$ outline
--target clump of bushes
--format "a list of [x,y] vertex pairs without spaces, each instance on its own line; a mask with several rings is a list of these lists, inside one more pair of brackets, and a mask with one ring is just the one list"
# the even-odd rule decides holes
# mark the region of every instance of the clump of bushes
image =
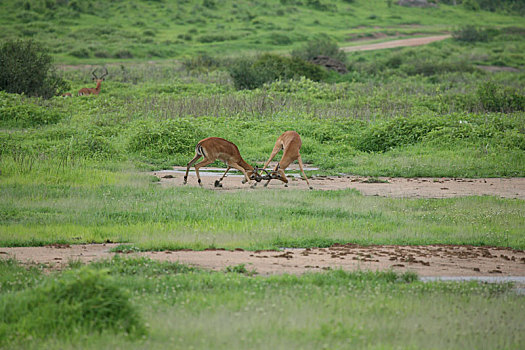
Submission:
[[347,58],[345,52],[340,49],[336,42],[327,37],[323,37],[307,42],[304,46],[298,49],[292,51],[292,56],[308,61],[312,60],[318,56],[327,56],[337,60],[341,62],[345,63]]
[[477,88],[477,96],[481,104],[485,110],[495,112],[502,112],[506,113],[516,111],[525,111],[525,95],[519,93],[517,90],[510,87],[504,87],[497,85],[492,82],[487,82]]
[[438,118],[418,117],[414,118],[398,117],[386,122],[374,125],[365,130],[357,141],[356,146],[357,150],[372,152],[384,152],[401,145],[413,144],[419,141],[432,130],[446,125],[446,120],[442,118]]
[[21,127],[21,128],[52,124],[56,123],[63,118],[62,114],[52,109],[32,104],[21,104],[13,103],[7,94],[1,92],[0,97],[0,125],[6,127]]
[[286,57],[273,54],[264,54],[254,58],[241,58],[234,61],[228,69],[231,76],[237,89],[254,89],[259,87],[266,83],[278,80],[289,80],[294,78],[305,77],[313,81],[322,81],[328,74],[320,67],[297,57]]
[[162,121],[146,120],[142,120],[135,123],[130,130],[130,135],[127,147],[129,151],[140,154],[154,160],[164,159],[178,155],[190,155],[194,150],[197,142],[204,137],[202,132],[195,127],[189,120],[183,119],[172,119]]
[[0,47],[0,89],[10,93],[25,94],[31,96],[39,96],[45,98],[49,98],[56,95],[69,88],[68,84],[58,76],[52,63],[52,58],[44,47],[33,41],[27,41],[19,40],[17,41],[6,41]]
[[452,34],[453,38],[458,41],[473,43],[474,42],[485,42],[489,41],[489,31],[477,27],[473,25],[466,25],[455,30]]
[[50,279],[40,286],[14,293],[4,295],[0,300],[0,342],[19,342],[26,338],[71,337],[79,333],[83,334],[97,332],[124,332],[131,336],[141,335],[145,333],[145,328],[137,311],[130,302],[129,297],[105,271],[88,268],[67,272],[57,278]]

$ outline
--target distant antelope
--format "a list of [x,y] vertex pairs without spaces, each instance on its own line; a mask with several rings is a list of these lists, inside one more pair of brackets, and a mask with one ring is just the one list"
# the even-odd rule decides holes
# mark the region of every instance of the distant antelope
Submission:
[[[187,169],[184,178],[184,184],[186,184],[189,170],[192,165],[201,157],[205,157],[203,160],[195,165],[195,170],[198,180],[199,185],[202,186],[202,185],[198,169],[212,163],[218,159],[226,163],[227,169],[221,178],[215,182],[215,187],[222,187],[221,182],[231,168],[234,168],[242,172],[245,178],[243,179],[242,183],[250,182],[250,180],[260,181],[261,177],[254,168],[243,160],[237,147],[235,144],[222,138],[214,137],[209,137],[198,142],[195,149],[195,156],[187,165]],[[256,185],[251,185],[252,189]]]
[[[267,160],[262,169],[264,170],[279,151],[283,149],[283,154],[282,158],[273,171],[274,173],[278,172],[278,179],[284,182],[287,187],[288,180],[285,175],[284,171],[293,161],[298,160],[300,169],[310,189],[314,189],[310,185],[308,179],[305,174],[303,168],[303,163],[299,151],[301,147],[302,143],[301,139],[298,133],[294,131],[286,131],[278,138],[269,159]],[[272,179],[270,179],[263,185],[266,187]]]
[[91,95],[89,94],[97,95],[99,94],[101,87],[101,82],[105,80],[104,77],[108,75],[108,71],[105,67],[105,72],[101,77],[97,77],[95,73],[95,69],[92,73],[93,77],[92,80],[96,82],[96,88],[83,88],[78,91],[78,95],[80,96]]
[[61,95],[63,97],[72,97],[72,94],[68,92]]

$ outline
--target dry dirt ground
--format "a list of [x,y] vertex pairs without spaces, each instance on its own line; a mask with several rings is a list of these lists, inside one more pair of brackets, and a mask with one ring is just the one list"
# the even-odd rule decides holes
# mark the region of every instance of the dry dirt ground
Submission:
[[[378,245],[374,246],[361,246],[353,244],[331,246],[327,248],[297,249],[285,249],[278,251],[246,251],[238,249],[232,251],[222,250],[188,251],[190,250],[129,253],[126,256],[143,256],[162,261],[178,262],[198,267],[219,271],[229,266],[244,264],[247,270],[262,275],[281,274],[285,273],[296,274],[312,271],[320,271],[332,269],[341,269],[349,271],[364,270],[380,271],[391,270],[399,272],[412,271],[421,276],[446,277],[463,276],[495,276],[499,277],[514,276],[525,276],[525,252],[506,248],[441,245],[413,246]],[[89,245],[54,245],[42,247],[30,247],[0,248],[0,258],[15,258],[24,264],[42,264],[49,269],[60,269],[72,261],[90,262],[101,259],[110,258],[114,255],[110,250],[119,244],[91,244]]]
[[[491,195],[506,198],[514,198],[525,199],[525,178],[481,178],[473,179],[451,178],[394,178],[388,177],[372,178],[360,176],[346,175],[342,176],[324,176],[310,177],[310,182],[315,190],[332,190],[355,189],[365,195],[392,197],[425,198],[445,198],[478,195]],[[248,184],[242,184],[242,175],[238,172],[230,171],[222,182],[223,188],[214,188],[215,181],[221,177],[225,169],[213,168],[200,168],[200,174],[204,188],[222,191],[255,190],[273,190],[308,189],[306,182],[296,174],[290,179],[288,188],[284,188],[283,183],[278,180],[272,180],[267,188],[263,187],[264,181],[258,184],[255,189],[251,189]],[[159,184],[163,186],[183,186],[183,179],[185,171],[185,167],[174,167],[174,170],[155,171],[151,173],[160,179]],[[192,168],[189,173],[187,186],[198,186],[196,175]],[[298,170],[298,164],[293,164],[287,169]],[[314,169],[306,166],[305,170]]]
[[384,49],[400,47],[413,46],[418,46],[428,44],[437,41],[443,40],[451,37],[451,35],[440,35],[436,36],[422,37],[417,38],[403,39],[373,44],[360,45],[354,46],[342,47],[341,49],[346,52],[362,51]]

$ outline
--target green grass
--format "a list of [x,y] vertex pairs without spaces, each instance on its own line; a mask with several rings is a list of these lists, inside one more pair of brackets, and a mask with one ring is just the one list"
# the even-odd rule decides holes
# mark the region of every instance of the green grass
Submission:
[[350,3],[343,1],[249,1],[245,2],[229,1],[212,1],[215,5],[207,6],[200,0],[180,2],[134,0],[125,2],[107,2],[87,1],[77,2],[3,1],[0,7],[0,28],[5,38],[34,38],[53,48],[55,57],[62,62],[90,62],[158,59],[191,56],[199,52],[216,53],[249,53],[264,50],[282,51],[292,49],[321,34],[329,35],[343,45],[352,37],[369,35],[377,31],[395,34],[419,34],[444,32],[466,23],[484,26],[520,26],[523,20],[517,13],[509,15],[503,12],[469,11],[461,6],[449,6],[442,3],[436,8],[408,8],[395,5],[389,8],[386,1],[380,0],[370,1],[360,0]]
[[[75,276],[81,281],[85,274],[106,276],[97,283],[104,287],[118,285],[118,291],[129,296],[128,301],[140,316],[140,324],[146,326],[146,334],[140,339],[133,339],[112,326],[111,318],[107,329],[101,333],[80,328],[77,332],[63,332],[54,337],[42,332],[34,332],[32,337],[3,338],[5,348],[44,349],[62,349],[77,348],[92,349],[125,347],[131,349],[191,348],[200,349],[218,348],[239,349],[244,348],[267,349],[302,348],[307,349],[355,347],[373,349],[443,349],[494,348],[517,349],[523,346],[524,297],[515,294],[510,284],[497,285],[469,283],[418,282],[412,274],[399,275],[392,272],[357,272],[349,273],[338,270],[320,274],[315,273],[298,276],[252,277],[237,273],[216,273],[189,269],[177,264],[156,262],[146,259],[125,259],[117,257],[111,260],[95,263],[89,268],[74,268],[70,271],[41,276],[42,282],[37,281],[20,291],[0,293],[0,305],[8,300],[13,302],[12,307],[19,307],[25,303],[25,299],[17,297]],[[8,269],[20,271],[9,278],[9,283],[16,284],[30,273],[9,263]],[[0,319],[0,329],[9,329],[16,325],[2,315]],[[16,315],[19,320],[33,311],[25,310]],[[35,319],[25,325],[30,326],[40,322]],[[89,321],[90,314],[83,317]],[[63,306],[70,305],[64,300]],[[101,294],[93,293],[94,298]]]
[[210,247],[261,249],[288,247],[326,246],[336,243],[353,242],[363,244],[460,244],[507,246],[524,249],[524,200],[501,199],[487,196],[444,199],[402,199],[361,196],[355,190],[333,191],[313,191],[289,190],[271,191],[262,188],[231,193],[189,187],[179,188],[166,188],[150,182],[150,176],[136,174],[136,178],[129,180],[124,177],[116,184],[106,183],[94,171],[89,184],[29,184],[23,178],[19,184],[14,179],[0,185],[0,193],[4,200],[0,205],[0,246],[28,246],[54,243],[129,242],[141,249],[170,249],[185,248],[202,249]]

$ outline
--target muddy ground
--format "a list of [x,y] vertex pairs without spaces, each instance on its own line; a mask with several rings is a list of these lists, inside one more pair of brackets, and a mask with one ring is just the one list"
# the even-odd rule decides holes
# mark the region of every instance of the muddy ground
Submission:
[[[392,197],[421,198],[444,198],[479,195],[491,195],[504,198],[514,198],[525,199],[525,178],[483,178],[473,179],[451,178],[396,178],[386,177],[374,178],[359,176],[343,175],[345,176],[324,176],[310,177],[310,184],[317,190],[331,190],[356,189],[364,195]],[[308,189],[307,183],[296,174],[286,174],[291,176],[288,188],[284,188],[283,183],[278,180],[272,180],[266,189],[263,185],[264,181],[259,183],[255,189],[251,189],[248,184],[242,184],[243,176],[238,172],[231,171],[222,182],[223,188],[214,187],[215,180],[221,177],[225,169],[211,168],[201,168],[200,173],[204,188],[222,191],[243,190],[271,190]],[[183,179],[186,168],[176,167],[172,170],[157,171],[151,173],[160,179],[160,186],[183,186]],[[187,186],[198,186],[197,180],[194,170],[189,173]],[[297,171],[297,164],[293,164],[288,169]]]
[[[297,249],[283,249],[279,251],[246,251],[239,249],[231,251],[223,250],[187,251],[170,251],[121,253],[127,256],[143,256],[162,261],[178,262],[198,267],[219,271],[226,269],[226,267],[244,264],[247,270],[261,275],[282,274],[300,274],[311,271],[322,271],[332,269],[341,269],[349,271],[364,270],[380,271],[391,270],[399,272],[412,271],[421,276],[525,276],[525,252],[506,248],[463,246],[441,245],[415,246],[382,245],[368,246],[361,246],[353,244],[331,246],[327,248]],[[110,258],[117,253],[109,252],[119,244],[92,244],[88,245],[54,245],[42,247],[30,247],[0,248],[0,258],[15,258],[25,264],[42,264],[49,269],[61,269],[72,261],[91,262],[95,260]]]

